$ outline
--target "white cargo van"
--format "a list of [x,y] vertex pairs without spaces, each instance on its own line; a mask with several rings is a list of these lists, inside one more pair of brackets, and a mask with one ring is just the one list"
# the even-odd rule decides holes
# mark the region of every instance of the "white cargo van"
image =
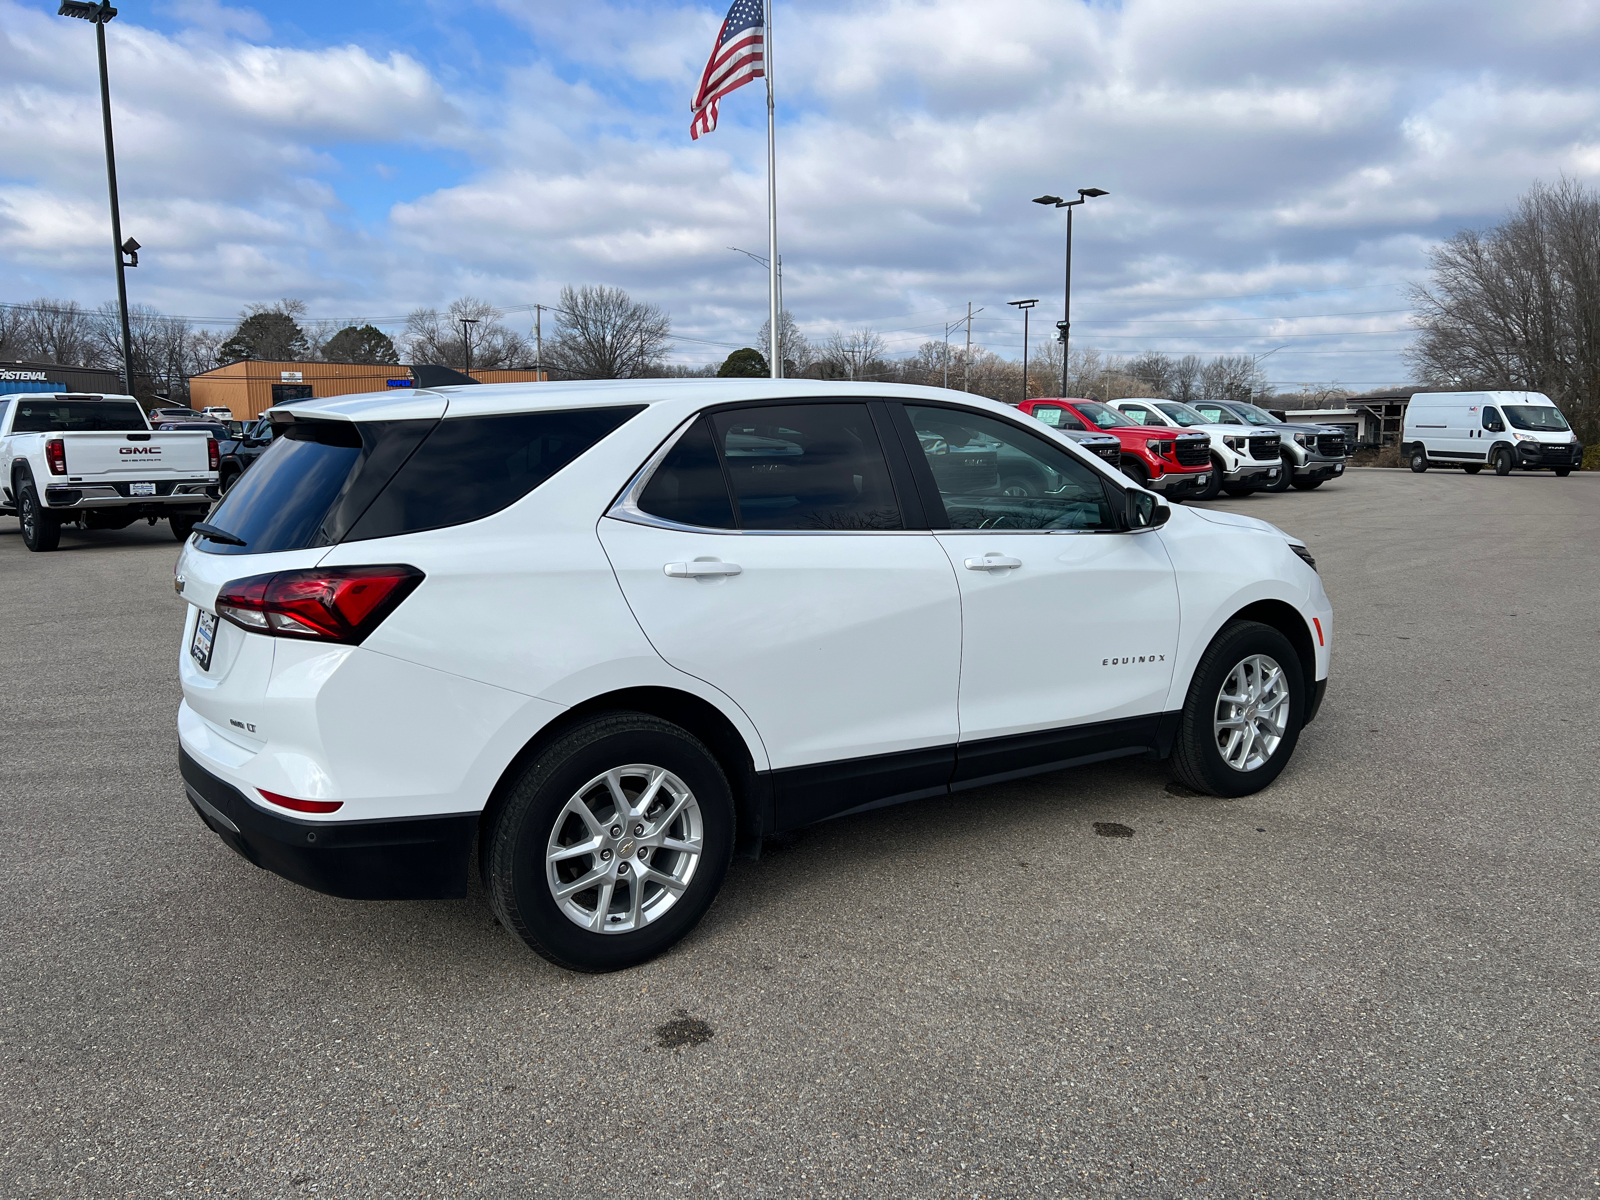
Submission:
[[1406,411],[1401,449],[1413,471],[1421,473],[1431,466],[1459,466],[1472,475],[1491,464],[1500,476],[1514,470],[1552,469],[1562,477],[1581,464],[1584,450],[1560,409],[1543,393],[1512,391],[1416,393]]

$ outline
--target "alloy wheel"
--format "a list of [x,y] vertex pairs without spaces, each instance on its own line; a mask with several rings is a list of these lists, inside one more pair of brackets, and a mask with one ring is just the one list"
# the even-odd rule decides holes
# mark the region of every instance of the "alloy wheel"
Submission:
[[673,773],[655,765],[633,764],[617,767],[591,779],[572,796],[555,820],[546,851],[546,879],[556,905],[569,920],[588,931],[604,934],[634,932],[659,919],[677,903],[692,879],[704,853],[704,830],[701,809],[691,789]]
[[1218,694],[1214,715],[1214,735],[1219,754],[1229,767],[1242,772],[1256,770],[1270,760],[1287,731],[1290,693],[1287,679],[1277,660],[1257,653],[1242,660],[1228,674]]

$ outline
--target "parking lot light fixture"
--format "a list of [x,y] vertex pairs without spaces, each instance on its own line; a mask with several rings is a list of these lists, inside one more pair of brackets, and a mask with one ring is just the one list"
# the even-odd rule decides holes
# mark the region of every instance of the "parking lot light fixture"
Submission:
[[1072,209],[1090,199],[1108,195],[1108,191],[1093,187],[1077,189],[1079,199],[1069,201],[1056,196],[1046,195],[1034,198],[1034,203],[1067,209],[1066,256],[1063,319],[1057,325],[1062,346],[1061,392],[1063,396],[1068,395],[1068,361],[1070,318],[1070,296],[1072,241]]
[[[135,390],[124,266],[137,265],[137,244],[128,238],[127,249],[121,233],[109,91],[104,26],[117,15],[118,9],[103,1],[97,4],[76,0],[62,0],[57,15],[93,22],[96,32],[100,85],[114,256],[116,270],[124,372],[127,391],[131,395]],[[124,259],[125,252],[133,258],[131,264]]]
[[1028,346],[1029,314],[1032,308],[1039,303],[1038,299],[1008,301],[1009,305],[1017,307],[1022,311],[1024,318],[1024,343],[1023,350],[1021,400],[1025,401],[1028,397],[1028,375],[1027,371],[1028,357]]

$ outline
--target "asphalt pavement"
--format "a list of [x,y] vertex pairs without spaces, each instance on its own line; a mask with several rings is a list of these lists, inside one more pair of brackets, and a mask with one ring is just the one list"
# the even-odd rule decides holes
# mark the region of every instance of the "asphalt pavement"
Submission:
[[59,553],[29,555],[11,518],[0,520],[0,1197],[518,1197],[1551,1196],[1600,1195],[1596,848],[1600,691],[1600,477],[1360,470],[1315,492],[1225,500],[1217,506],[1264,517],[1309,541],[1335,605],[1333,676],[1326,703],[1281,779],[1261,795],[1227,802],[1184,793],[1158,764],[1122,761],[850,818],[809,829],[735,866],[709,917],[676,950],[641,969],[595,978],[552,968],[495,923],[480,893],[463,901],[370,904],[323,898],[248,865],[201,825],[182,795],[174,727],[182,605],[170,587],[176,546],[164,526],[64,536]]

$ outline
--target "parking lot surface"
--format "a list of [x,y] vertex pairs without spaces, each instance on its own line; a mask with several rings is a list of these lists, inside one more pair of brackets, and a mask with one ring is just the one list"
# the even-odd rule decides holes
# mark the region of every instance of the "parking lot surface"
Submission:
[[[1183,793],[1158,763],[1117,762],[830,822],[739,861],[706,921],[665,958],[615,976],[577,976],[549,966],[494,923],[480,893],[452,902],[361,904],[312,894],[244,862],[202,826],[182,795],[174,723],[181,604],[170,587],[176,547],[164,527],[64,536],[59,553],[27,554],[11,518],[0,520],[0,913],[0,1197],[739,1196],[1592,1196],[1600,1192],[1597,1085],[1600,894],[1595,882],[1600,681],[1600,478],[1360,470],[1318,491],[1224,501],[1307,539],[1336,608],[1332,685],[1280,781],[1260,795],[1227,802]],[[1096,823],[1128,826],[1132,837],[1097,836]]]

